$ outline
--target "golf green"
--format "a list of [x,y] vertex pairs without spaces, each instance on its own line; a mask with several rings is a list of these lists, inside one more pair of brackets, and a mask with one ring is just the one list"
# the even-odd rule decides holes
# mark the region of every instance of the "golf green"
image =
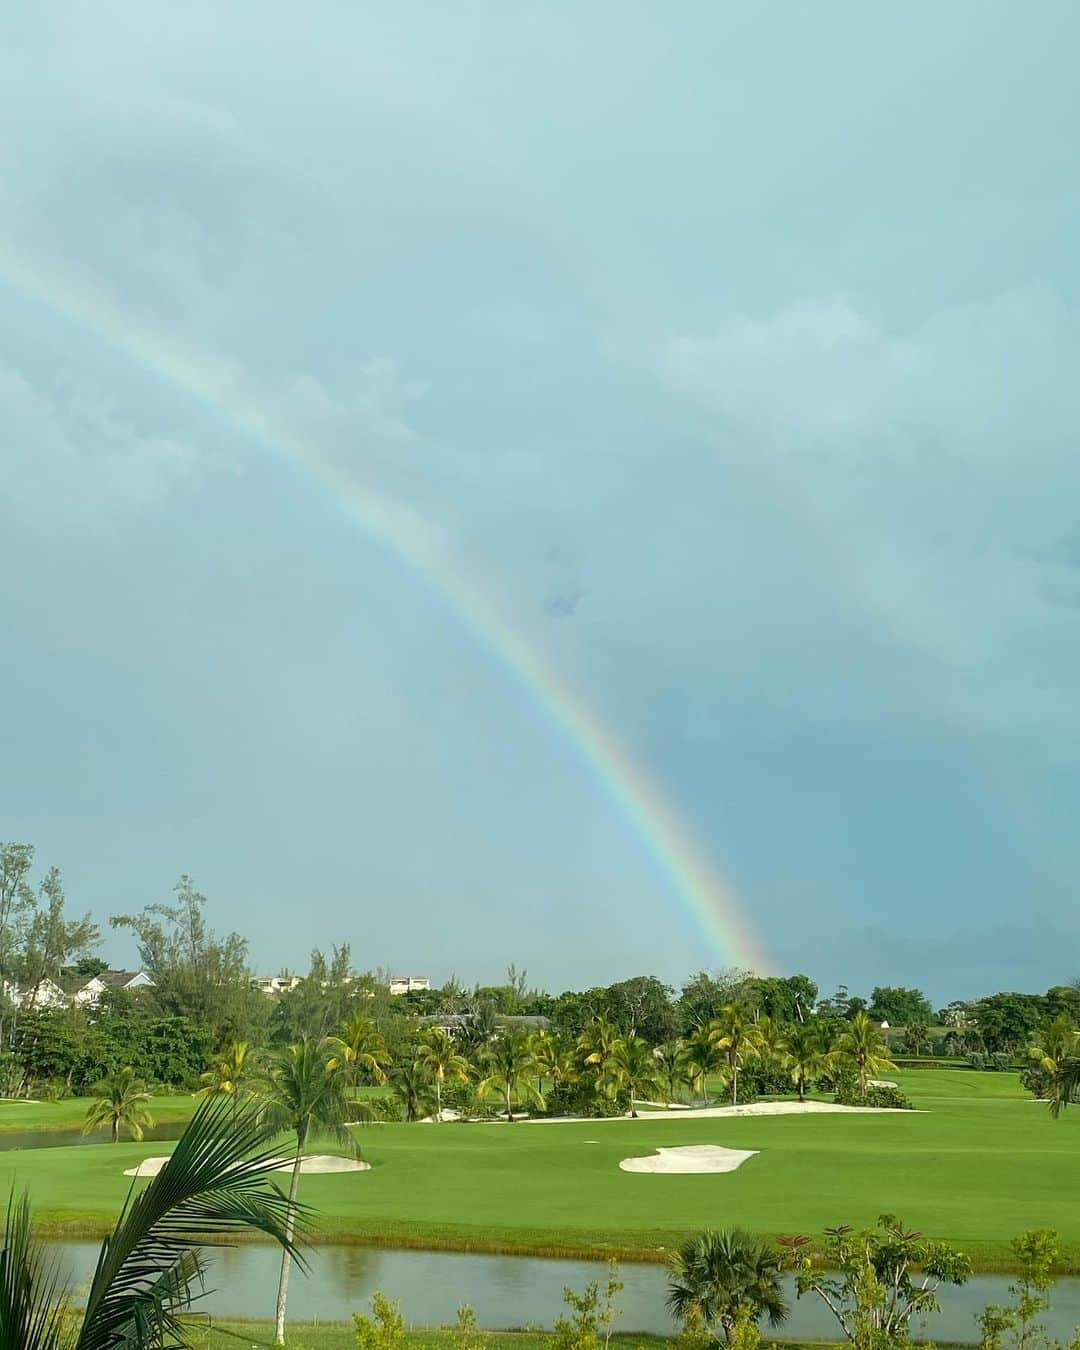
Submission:
[[[412,1245],[585,1254],[611,1251],[653,1259],[682,1235],[710,1225],[738,1223],[760,1233],[816,1232],[828,1224],[871,1224],[881,1212],[895,1213],[908,1225],[961,1244],[984,1269],[1007,1265],[1009,1238],[1033,1226],[1057,1229],[1072,1268],[1080,1267],[1080,1109],[1055,1120],[1020,1089],[1016,1075],[956,1070],[917,1070],[898,1075],[919,1111],[883,1114],[836,1114],[558,1123],[373,1125],[357,1132],[371,1172],[303,1178],[300,1197],[318,1212],[320,1232],[328,1238]],[[130,1183],[122,1171],[143,1157],[169,1151],[167,1143],[121,1144],[0,1152],[0,1182],[29,1187],[39,1228],[56,1233],[100,1229],[114,1216]],[[619,1171],[621,1158],[690,1143],[760,1151],[735,1172],[721,1175],[640,1175]]]

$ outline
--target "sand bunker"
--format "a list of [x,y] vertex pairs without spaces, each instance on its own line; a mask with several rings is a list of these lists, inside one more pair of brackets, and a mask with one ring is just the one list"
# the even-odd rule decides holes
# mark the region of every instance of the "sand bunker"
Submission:
[[698,1145],[657,1149],[653,1156],[624,1158],[619,1165],[622,1171],[640,1173],[691,1174],[727,1173],[735,1170],[747,1160],[757,1154],[757,1150],[737,1150],[715,1145]]
[[[370,1170],[370,1163],[335,1155],[312,1155],[303,1158],[301,1162],[301,1174],[329,1174]],[[157,1175],[168,1161],[168,1157],[151,1157],[143,1160],[137,1167],[125,1169],[124,1175],[134,1177],[152,1177]],[[293,1160],[284,1160],[275,1170],[281,1172],[292,1172]]]

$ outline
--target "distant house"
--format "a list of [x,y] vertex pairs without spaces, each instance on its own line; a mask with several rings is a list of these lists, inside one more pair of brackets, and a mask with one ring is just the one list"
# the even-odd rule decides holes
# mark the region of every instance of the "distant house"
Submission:
[[56,1008],[66,1006],[69,1002],[69,996],[59,984],[48,978],[44,978],[32,989],[23,989],[5,980],[3,986],[4,994],[7,999],[22,1007],[47,1008]]
[[267,997],[274,997],[294,989],[301,983],[301,977],[294,975],[282,974],[284,975],[257,977],[254,981],[254,987]]
[[389,992],[393,997],[417,991],[428,991],[431,987],[430,979],[426,977],[408,976],[397,976],[389,978]]
[[111,988],[131,990],[154,986],[154,981],[143,971],[106,970],[92,977],[75,991],[74,1000],[78,1003],[91,1007],[97,1006],[106,990]]

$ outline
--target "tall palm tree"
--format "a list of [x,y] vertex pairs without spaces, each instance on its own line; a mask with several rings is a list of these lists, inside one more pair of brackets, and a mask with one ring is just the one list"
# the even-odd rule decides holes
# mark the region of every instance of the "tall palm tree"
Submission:
[[153,1126],[153,1119],[148,1109],[150,1098],[142,1082],[137,1079],[133,1068],[125,1066],[100,1082],[95,1089],[98,1095],[87,1111],[82,1133],[88,1133],[107,1125],[111,1127],[112,1142],[118,1142],[120,1127],[125,1126],[135,1141],[142,1141],[144,1129]]
[[255,1077],[254,1066],[248,1043],[243,1041],[234,1041],[212,1060],[210,1066],[200,1077],[200,1087],[196,1095],[202,1097],[213,1095],[228,1095],[234,1110],[238,1108],[242,1096]]
[[339,1035],[328,1038],[327,1045],[331,1052],[331,1067],[345,1069],[352,1083],[356,1085],[364,1075],[379,1085],[387,1082],[387,1070],[392,1061],[383,1036],[372,1017],[362,1010],[357,1010],[341,1026]]
[[274,1059],[263,1087],[262,1105],[267,1122],[295,1134],[296,1143],[288,1195],[289,1210],[286,1233],[290,1241],[283,1249],[276,1305],[275,1344],[284,1345],[288,1285],[292,1259],[293,1215],[295,1211],[304,1146],[313,1134],[328,1135],[353,1156],[358,1152],[356,1140],[347,1127],[357,1104],[349,1102],[346,1093],[346,1076],[339,1067],[330,1067],[331,1056],[325,1043],[306,1036]]
[[720,1051],[726,1061],[731,1089],[731,1104],[736,1105],[738,1101],[738,1076],[741,1067],[745,1061],[759,1053],[762,1045],[762,1038],[756,1026],[737,1004],[728,1004],[722,1008],[718,1017],[708,1024],[708,1032],[716,1049]]
[[435,1121],[442,1122],[442,1085],[448,1081],[467,1082],[469,1066],[467,1059],[459,1053],[450,1037],[441,1027],[431,1026],[424,1032],[417,1049],[416,1062],[429,1076],[435,1088],[436,1100]]
[[800,1023],[791,1027],[788,1034],[786,1064],[800,1101],[805,1101],[808,1084],[823,1072],[826,1061],[821,1046],[820,1031],[811,1023]]
[[1080,1036],[1067,1015],[1063,1013],[1042,1028],[1028,1050],[1028,1057],[1048,1080],[1047,1096],[1051,1113],[1056,1119],[1073,1098],[1077,1085],[1078,1069],[1077,1062],[1080,1057]]
[[406,1120],[410,1122],[415,1121],[427,1114],[431,1097],[431,1080],[421,1065],[414,1061],[404,1060],[396,1064],[390,1072],[389,1081],[393,1094],[402,1107]]
[[[279,1151],[271,1147],[273,1134],[252,1102],[233,1114],[230,1103],[220,1095],[201,1103],[161,1171],[144,1188],[132,1187],[115,1226],[101,1246],[84,1307],[80,1312],[49,1248],[32,1237],[29,1197],[10,1196],[0,1261],[0,1344],[10,1350],[136,1350],[140,1347],[183,1346],[189,1333],[179,1318],[200,1295],[206,1264],[206,1237],[228,1238],[252,1228],[273,1239],[300,1261],[293,1214],[284,1195],[269,1179],[281,1160]],[[307,1226],[306,1215],[300,1215],[301,1233]]]
[[859,1011],[835,1040],[829,1059],[839,1067],[850,1067],[857,1073],[859,1096],[865,1097],[870,1079],[882,1073],[895,1070],[896,1066],[888,1057],[888,1048],[877,1026],[865,1011]]
[[628,1091],[631,1118],[637,1118],[636,1102],[639,1095],[660,1090],[661,1078],[659,1067],[652,1049],[647,1042],[636,1036],[629,1036],[618,1041],[614,1047],[608,1063],[608,1072],[616,1084]]
[[524,1032],[518,1030],[507,1033],[489,1046],[485,1059],[486,1073],[479,1086],[481,1096],[497,1091],[503,1100],[507,1121],[513,1122],[513,1103],[527,1101],[543,1107],[543,1097],[532,1081],[536,1068],[528,1037]]
[[757,1323],[764,1315],[774,1329],[787,1319],[790,1309],[783,1296],[781,1280],[783,1265],[782,1254],[767,1242],[737,1228],[705,1232],[686,1240],[671,1257],[667,1306],[675,1317],[689,1325],[698,1325],[714,1331],[718,1326],[729,1344],[741,1323]]
[[707,1027],[702,1027],[686,1042],[683,1052],[683,1062],[691,1087],[696,1085],[701,1095],[702,1106],[706,1106],[708,1102],[708,1076],[720,1069],[724,1062],[712,1039]]

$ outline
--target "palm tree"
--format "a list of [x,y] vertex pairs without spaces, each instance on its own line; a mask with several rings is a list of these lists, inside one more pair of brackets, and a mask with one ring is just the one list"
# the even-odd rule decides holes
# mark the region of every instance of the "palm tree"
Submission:
[[423,1067],[414,1061],[401,1061],[393,1067],[389,1076],[390,1085],[394,1096],[402,1107],[406,1120],[410,1122],[416,1121],[428,1113],[430,1100],[431,1081]]
[[830,1058],[835,1065],[854,1069],[858,1077],[859,1096],[865,1097],[869,1081],[883,1072],[894,1071],[897,1067],[888,1057],[888,1048],[877,1026],[865,1011],[859,1011],[835,1041]]
[[684,1045],[680,1040],[674,1039],[663,1043],[655,1048],[654,1053],[658,1070],[666,1087],[666,1098],[669,1104],[676,1099],[676,1084],[685,1083],[687,1079],[687,1069]]
[[726,1342],[731,1342],[740,1324],[755,1323],[767,1315],[771,1327],[778,1327],[787,1319],[790,1309],[783,1296],[781,1281],[783,1255],[767,1243],[738,1228],[716,1231],[708,1230],[685,1241],[671,1257],[667,1305],[673,1315],[686,1324],[702,1326],[711,1330],[719,1326]]
[[418,1046],[416,1062],[429,1076],[435,1087],[436,1101],[435,1121],[442,1121],[442,1086],[445,1081],[467,1081],[469,1067],[467,1059],[457,1051],[451,1038],[441,1027],[433,1026],[426,1030]]
[[230,1097],[234,1110],[238,1107],[244,1090],[254,1077],[253,1067],[248,1042],[236,1041],[229,1044],[211,1063],[209,1068],[200,1077],[200,1087],[195,1095],[202,1097],[213,1095],[226,1095]]
[[296,1145],[288,1194],[289,1209],[286,1232],[290,1242],[283,1248],[276,1307],[275,1344],[284,1345],[288,1284],[292,1258],[293,1223],[304,1147],[312,1133],[327,1134],[352,1155],[358,1152],[356,1140],[347,1128],[351,1105],[346,1096],[346,1076],[339,1067],[331,1068],[327,1044],[306,1036],[274,1059],[264,1085],[262,1106],[266,1119],[279,1130],[288,1130],[296,1135]]
[[722,1058],[713,1041],[707,1028],[701,1028],[686,1042],[683,1053],[683,1062],[691,1086],[696,1085],[700,1091],[703,1106],[708,1105],[708,1089],[707,1082],[709,1074],[715,1073],[723,1064]]
[[201,1294],[206,1269],[205,1238],[227,1239],[252,1228],[273,1239],[300,1261],[292,1209],[270,1177],[282,1159],[271,1145],[274,1131],[262,1119],[254,1102],[235,1112],[220,1095],[200,1104],[163,1168],[144,1188],[132,1187],[115,1226],[101,1246],[81,1315],[48,1247],[33,1238],[29,1197],[10,1196],[0,1266],[0,1343],[10,1350],[135,1350],[139,1347],[184,1346],[189,1333],[180,1317]]
[[542,1079],[547,1078],[554,1088],[573,1080],[575,1074],[573,1057],[568,1048],[560,1038],[546,1030],[539,1030],[530,1037],[529,1047],[535,1064],[538,1079],[537,1086],[539,1092],[543,1090]]
[[1073,1098],[1080,1075],[1080,1037],[1067,1015],[1063,1013],[1044,1026],[1028,1050],[1028,1056],[1047,1079],[1047,1096],[1051,1114],[1056,1119]]
[[354,1087],[364,1074],[377,1084],[387,1083],[387,1069],[392,1062],[383,1037],[372,1017],[360,1009],[346,1019],[342,1025],[340,1035],[328,1038],[327,1045],[332,1052],[330,1067],[345,1069]]
[[826,1061],[821,1046],[820,1031],[811,1023],[799,1023],[790,1028],[787,1040],[787,1067],[797,1091],[800,1102],[805,1101],[808,1084],[823,1072]]
[[531,1080],[536,1070],[536,1063],[532,1055],[528,1036],[518,1029],[503,1036],[489,1047],[485,1058],[487,1073],[480,1083],[479,1091],[482,1096],[496,1090],[502,1098],[508,1121],[513,1122],[513,1102],[525,1100],[543,1107],[543,1097]]
[[615,1083],[628,1091],[631,1118],[637,1118],[636,1099],[642,1093],[659,1091],[661,1084],[659,1067],[652,1049],[647,1042],[635,1035],[618,1040],[613,1050],[609,1062],[608,1071]]
[[614,1047],[619,1038],[618,1027],[605,1016],[601,1014],[583,1029],[578,1042],[578,1054],[583,1065],[596,1069],[598,1076],[603,1078]]
[[930,1044],[929,1025],[924,1021],[915,1021],[908,1024],[905,1030],[905,1048],[911,1053],[917,1056]]
[[148,1109],[150,1098],[142,1083],[137,1079],[133,1067],[124,1067],[99,1083],[94,1090],[100,1094],[87,1111],[82,1133],[88,1133],[107,1125],[111,1126],[112,1143],[118,1142],[120,1126],[125,1125],[134,1141],[142,1141],[144,1128],[153,1127],[153,1119]]
[[731,1088],[731,1104],[736,1106],[738,1099],[738,1076],[740,1068],[745,1060],[760,1052],[762,1044],[762,1038],[755,1024],[748,1019],[742,1009],[733,1003],[723,1006],[718,1017],[708,1024],[707,1030],[716,1049],[720,1051],[726,1060]]

